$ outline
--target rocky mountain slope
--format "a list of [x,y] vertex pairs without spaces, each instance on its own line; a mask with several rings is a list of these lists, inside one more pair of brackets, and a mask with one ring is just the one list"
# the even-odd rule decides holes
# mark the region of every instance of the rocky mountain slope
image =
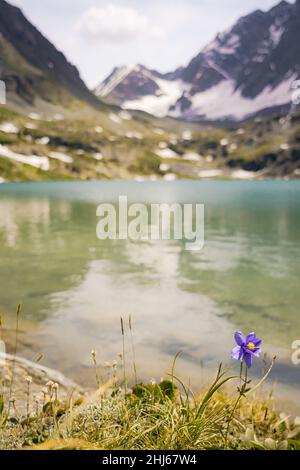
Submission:
[[95,89],[96,94],[107,100],[121,105],[125,108],[142,110],[158,116],[171,116],[188,120],[240,120],[257,114],[287,108],[291,101],[293,83],[300,77],[300,58],[299,54],[300,32],[300,0],[293,4],[283,1],[266,12],[259,10],[239,19],[233,27],[219,35],[185,66],[171,73],[162,75],[141,65],[116,68],[108,78]]
[[54,47],[25,17],[20,9],[11,5],[4,0],[0,0],[0,79],[5,82],[7,90],[7,99],[9,103],[15,103],[31,105],[37,105],[38,101],[50,104],[68,105],[75,100],[80,100],[94,106],[99,106],[99,100],[91,93],[82,80],[76,67],[69,63],[63,54]]

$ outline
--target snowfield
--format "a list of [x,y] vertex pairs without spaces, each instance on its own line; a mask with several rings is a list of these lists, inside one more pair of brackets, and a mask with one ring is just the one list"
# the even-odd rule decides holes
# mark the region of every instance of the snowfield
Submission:
[[[292,85],[297,78],[295,74],[286,77],[278,86],[273,89],[269,85],[258,95],[253,99],[244,97],[240,89],[236,90],[235,82],[227,76],[218,84],[202,92],[197,93],[193,96],[189,96],[188,91],[188,85],[179,80],[171,80],[155,79],[161,91],[159,94],[143,96],[139,99],[125,101],[122,105],[124,109],[141,110],[157,117],[163,117],[167,116],[192,120],[195,116],[210,120],[227,119],[240,120],[248,117],[261,110],[291,103],[292,95]],[[191,104],[187,110],[182,112],[178,103],[183,94],[187,97]],[[273,40],[279,40],[274,38],[275,33],[273,33]]]
[[[243,97],[240,90],[235,90],[235,83],[230,80],[224,80],[215,86],[203,92],[195,94],[191,99],[192,105],[182,116],[188,119],[196,115],[211,120],[230,118],[237,120],[243,119],[261,110],[281,105],[290,104],[292,97],[292,85],[296,79],[296,75],[292,75],[273,89],[269,86],[264,89],[258,96],[253,99]],[[181,115],[180,111],[177,109],[169,115],[175,117]]]
[[25,164],[38,168],[44,171],[48,171],[50,167],[49,161],[48,157],[42,156],[32,155],[26,156],[28,155],[19,154],[14,152],[5,146],[1,145],[0,146],[0,156]]
[[135,100],[129,100],[125,101],[122,105],[124,109],[128,109],[144,111],[157,117],[163,117],[169,114],[169,108],[180,98],[183,92],[184,88],[183,82],[179,81],[173,81],[161,79],[156,78],[155,81],[159,87],[160,91],[159,95],[148,95],[144,96],[139,99]]
[[0,124],[0,131],[5,133],[12,134],[16,134],[20,131],[19,130],[14,124],[8,122],[4,122]]
[[71,163],[73,162],[73,158],[68,155],[65,154],[60,152],[53,151],[49,153],[50,158],[52,158],[61,161],[65,163]]

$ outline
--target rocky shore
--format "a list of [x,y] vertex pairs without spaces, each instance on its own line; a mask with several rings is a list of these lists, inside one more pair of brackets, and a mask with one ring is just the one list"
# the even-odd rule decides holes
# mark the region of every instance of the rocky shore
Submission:
[[21,413],[25,410],[29,392],[30,396],[30,403],[34,402],[33,398],[41,402],[43,401],[43,390],[48,382],[52,382],[57,384],[57,389],[58,399],[63,402],[67,400],[72,396],[75,401],[78,397],[84,394],[84,390],[77,384],[59,372],[28,360],[20,357],[15,357],[9,354],[0,353],[0,378],[1,390],[0,394],[3,393],[5,403],[10,400],[13,404]]

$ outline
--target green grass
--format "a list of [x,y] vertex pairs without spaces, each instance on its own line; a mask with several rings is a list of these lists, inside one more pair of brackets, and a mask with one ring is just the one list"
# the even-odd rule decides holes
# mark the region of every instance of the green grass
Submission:
[[160,173],[159,167],[161,162],[162,161],[160,157],[151,152],[145,152],[137,158],[135,162],[129,166],[129,170],[133,172],[145,175],[150,174],[156,173]]
[[[115,382],[113,378],[105,384],[101,384],[96,392],[79,400],[73,405],[60,402],[56,397],[55,384],[48,384],[48,390],[41,403],[28,404],[29,414],[22,416],[14,409],[11,403],[8,409],[0,396],[0,449],[18,449],[27,448],[52,449],[68,448],[142,450],[233,449],[237,450],[250,449],[300,449],[300,425],[284,415],[278,415],[275,410],[273,400],[270,396],[264,399],[257,397],[247,398],[247,393],[238,400],[232,395],[223,390],[225,383],[236,379],[220,374],[208,389],[196,397],[176,376],[158,383],[141,384],[134,386],[124,395],[124,384]],[[112,366],[112,376],[117,370],[116,366]]]
[[[267,450],[272,449],[300,449],[300,419],[292,420],[286,415],[277,413],[272,396],[261,396],[258,391],[260,386],[267,378],[273,363],[263,378],[254,385],[249,377],[249,369],[237,376],[220,367],[210,386],[197,395],[175,375],[176,355],[170,374],[160,382],[138,383],[129,387],[126,373],[128,365],[123,354],[104,370],[98,365],[96,353],[92,350],[92,362],[94,366],[96,390],[72,402],[72,393],[64,403],[59,398],[59,385],[50,381],[42,390],[40,396],[30,396],[31,377],[24,377],[24,384],[27,399],[23,407],[23,413],[18,411],[13,396],[13,376],[10,389],[0,393],[0,449],[6,450],[31,448],[44,450],[49,449],[161,450],[214,449],[236,450],[253,449]],[[228,383],[235,384],[237,390],[235,394],[227,389]],[[122,322],[122,330],[124,339],[124,327]]]
[[[197,449],[201,450],[218,449],[232,450],[255,449],[300,449],[300,421],[278,413],[271,394],[264,396],[260,394],[261,385],[267,380],[274,363],[275,357],[262,378],[255,383],[251,378],[251,370],[241,364],[239,376],[227,369],[223,370],[221,364],[209,387],[196,394],[175,374],[179,352],[175,357],[169,373],[158,384],[154,381],[139,383],[135,360],[136,356],[132,331],[131,315],[127,325],[121,317],[122,351],[112,363],[103,365],[98,363],[96,351],[92,351],[91,358],[95,380],[95,391],[89,391],[75,400],[73,391],[62,401],[58,384],[50,382],[41,387],[40,393],[32,395],[33,378],[18,376],[18,390],[23,379],[24,399],[19,410],[14,395],[16,384],[14,360],[12,364],[10,379],[2,377],[3,382],[0,386],[0,450],[25,449],[63,449],[178,450]],[[20,319],[20,304],[16,316],[14,358],[17,354]],[[132,365],[125,355],[128,329]],[[132,378],[128,376],[128,370],[133,370]],[[2,335],[2,325],[0,317],[0,338]]]
[[29,165],[24,164],[7,159],[0,156],[0,176],[4,178],[7,181],[46,181],[50,179],[55,180],[64,180],[77,179],[66,172],[64,173],[57,171],[51,170],[46,172],[42,170]]

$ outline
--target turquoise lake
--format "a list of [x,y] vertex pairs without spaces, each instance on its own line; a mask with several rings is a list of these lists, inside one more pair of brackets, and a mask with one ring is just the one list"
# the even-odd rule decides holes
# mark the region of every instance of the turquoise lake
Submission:
[[[0,185],[0,309],[6,334],[12,335],[16,305],[21,302],[22,308],[19,353],[31,359],[43,352],[43,364],[59,369],[79,382],[93,384],[90,351],[96,349],[101,363],[112,361],[121,349],[120,317],[133,318],[133,332],[139,377],[158,378],[170,369],[173,357],[178,351],[182,351],[177,371],[197,387],[213,375],[219,362],[235,366],[230,358],[234,331],[238,329],[246,333],[254,330],[263,340],[266,363],[275,353],[278,359],[271,376],[278,394],[299,406],[300,367],[291,363],[292,342],[300,337],[300,181],[254,181],[92,182],[22,183]],[[205,207],[205,246],[200,252],[188,252],[181,241],[160,241],[98,240],[96,236],[96,207],[103,202],[116,203],[120,195],[126,195],[130,202],[160,203],[203,203]],[[253,378],[257,377],[264,366],[263,357],[253,369]],[[127,341],[128,363],[132,351]]]

